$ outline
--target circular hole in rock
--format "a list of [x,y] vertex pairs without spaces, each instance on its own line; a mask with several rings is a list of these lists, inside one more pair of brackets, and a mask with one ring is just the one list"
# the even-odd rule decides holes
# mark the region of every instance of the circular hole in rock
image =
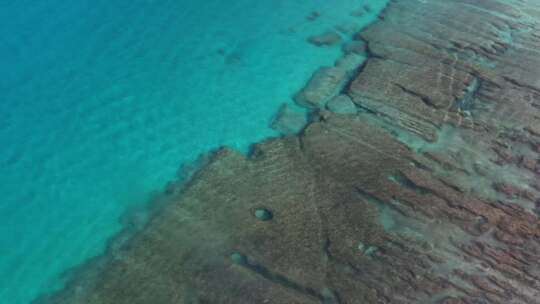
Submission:
[[267,209],[263,208],[260,208],[255,210],[255,217],[260,220],[263,221],[268,221],[272,219],[273,217],[273,215],[271,211]]
[[246,265],[247,263],[247,257],[244,255],[240,253],[236,252],[233,252],[230,257],[232,261],[236,264],[242,265]]

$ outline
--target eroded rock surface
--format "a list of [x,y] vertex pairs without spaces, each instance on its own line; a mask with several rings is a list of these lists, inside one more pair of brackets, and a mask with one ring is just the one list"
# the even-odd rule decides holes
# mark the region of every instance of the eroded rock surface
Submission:
[[272,128],[277,131],[284,135],[290,135],[299,133],[303,129],[307,123],[307,119],[306,114],[299,111],[294,111],[288,104],[284,104],[278,112],[271,125]]
[[331,99],[327,104],[327,108],[332,112],[342,114],[355,114],[357,111],[355,104],[353,103],[351,98],[348,95],[342,94]]
[[338,94],[345,85],[348,79],[347,76],[347,70],[336,67],[323,67],[316,71],[304,89],[298,93],[295,99],[298,104],[310,108],[324,108],[325,104],[333,97]]
[[[455,303],[540,303],[540,222],[538,216],[540,197],[540,38],[539,34],[540,6],[537,1],[457,0],[408,1],[394,0],[378,21],[359,36],[368,44],[369,59],[355,74],[321,70],[303,90],[300,102],[321,110],[332,97],[345,93],[360,111],[355,115],[339,115],[324,111],[299,135],[260,143],[249,158],[226,149],[217,152],[179,194],[173,194],[142,230],[71,281],[66,289],[47,300],[57,303],[84,304],[193,303]],[[260,217],[263,209],[272,217]]]

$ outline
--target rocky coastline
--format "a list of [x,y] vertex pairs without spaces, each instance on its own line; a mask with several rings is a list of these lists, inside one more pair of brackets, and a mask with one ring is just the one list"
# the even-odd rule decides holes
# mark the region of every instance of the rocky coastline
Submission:
[[306,118],[286,116],[293,126],[276,123],[289,135],[257,144],[248,157],[224,147],[210,156],[187,183],[171,187],[160,199],[165,202],[141,229],[75,276],[62,291],[38,301],[45,303],[87,304],[190,303],[327,303],[433,303],[442,304],[507,303],[540,304],[540,77],[540,2],[529,0],[434,0],[426,1],[392,0],[376,22],[354,37],[355,44],[334,67],[321,67],[294,100],[311,111],[309,123],[303,128],[297,124]]

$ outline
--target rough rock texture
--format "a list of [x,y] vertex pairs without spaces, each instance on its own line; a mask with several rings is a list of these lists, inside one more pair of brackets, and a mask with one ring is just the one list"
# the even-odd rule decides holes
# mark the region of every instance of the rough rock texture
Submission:
[[307,118],[305,113],[294,111],[291,107],[286,104],[284,104],[280,109],[271,125],[272,128],[284,135],[290,135],[299,133],[303,129],[307,123]]
[[365,62],[366,58],[365,56],[354,53],[349,53],[340,58],[336,63],[335,66],[340,69],[345,70],[348,75],[354,74],[359,67]]
[[[249,158],[225,149],[218,152],[179,193],[174,191],[147,225],[122,245],[112,247],[106,256],[80,272],[63,291],[46,299],[55,303],[85,304],[110,303],[355,303],[511,303],[540,304],[540,224],[538,212],[540,203],[540,5],[537,1],[457,0],[424,1],[394,0],[377,22],[359,36],[367,42],[369,58],[356,74],[345,74],[339,82],[324,72],[315,87],[312,79],[303,92],[307,105],[320,108],[337,94],[348,94],[359,110],[356,115],[338,115],[324,111],[299,135],[258,144]],[[261,209],[270,211],[273,219],[262,221],[253,214]]]
[[324,108],[326,102],[339,93],[340,91],[346,83],[347,79],[347,72],[345,69],[336,67],[322,67],[316,72],[314,74],[302,91],[298,93],[295,99],[298,104],[310,108]]
[[344,94],[342,94],[333,98],[327,103],[327,107],[329,111],[336,113],[343,114],[353,114],[357,113],[357,110],[355,104],[354,104],[349,96]]

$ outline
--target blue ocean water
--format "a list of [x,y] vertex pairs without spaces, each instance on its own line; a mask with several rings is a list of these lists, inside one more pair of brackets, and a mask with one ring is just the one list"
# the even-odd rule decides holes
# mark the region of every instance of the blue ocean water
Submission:
[[[319,66],[332,64],[342,54],[339,47],[319,48],[306,43],[307,37],[349,22],[364,26],[373,20],[386,1],[332,0],[243,0],[231,1],[145,0],[135,1],[71,0],[22,0],[0,2],[0,179],[0,303],[13,304],[28,303],[38,295],[61,287],[63,272],[104,251],[106,240],[122,229],[120,218],[130,207],[145,202],[153,191],[162,189],[166,182],[174,179],[181,164],[191,162],[201,154],[227,144],[244,152],[251,143],[277,134],[268,127],[278,108],[300,89]],[[372,10],[363,17],[351,16],[351,12],[370,2]],[[315,10],[321,16],[312,21],[305,19]]]

